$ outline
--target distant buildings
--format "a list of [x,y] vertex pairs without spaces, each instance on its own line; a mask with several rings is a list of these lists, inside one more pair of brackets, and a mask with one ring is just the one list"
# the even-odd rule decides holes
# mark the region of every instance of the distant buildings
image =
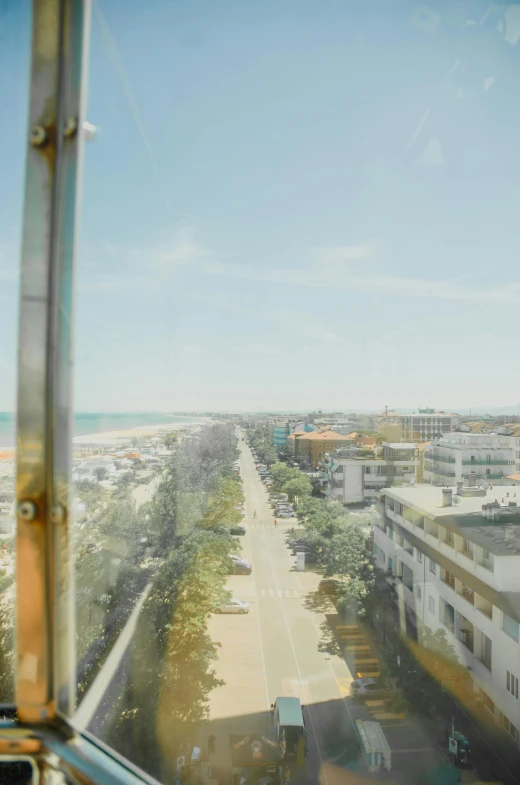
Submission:
[[290,434],[297,432],[311,432],[316,430],[316,426],[300,418],[296,419],[295,417],[286,418],[278,417],[270,417],[267,421],[267,437],[277,450],[285,450],[287,446],[287,440]]
[[418,456],[417,445],[402,443],[383,443],[381,456],[359,456],[340,449],[335,453],[327,455],[320,467],[322,471],[322,485],[327,496],[344,504],[360,503],[373,501],[382,489],[398,482],[414,482],[416,478],[416,471],[418,464]]
[[288,452],[295,457],[301,459],[310,466],[317,467],[319,463],[324,457],[326,453],[334,452],[338,447],[352,444],[354,440],[350,435],[343,435],[330,430],[309,432],[302,431],[291,434],[287,439]]
[[488,490],[460,483],[457,489],[443,489],[428,485],[384,489],[374,517],[374,550],[377,566],[386,572],[397,589],[400,626],[411,636],[420,638],[423,625],[434,631],[443,629],[462,663],[460,691],[469,706],[488,714],[518,742],[520,726],[520,695],[518,685],[520,677],[520,506],[520,493],[510,487],[498,486]]
[[476,484],[487,483],[500,484],[506,476],[513,473],[515,466],[515,448],[510,437],[496,434],[472,434],[458,432],[447,434],[441,439],[432,441],[424,452],[424,481],[436,484],[455,484],[462,481],[466,484],[471,477]]
[[460,420],[460,416],[430,409],[419,410],[413,414],[405,414],[389,411],[379,420],[378,429],[381,433],[385,433],[389,440],[399,441],[420,442],[428,441],[434,438],[439,438],[444,434],[453,430]]

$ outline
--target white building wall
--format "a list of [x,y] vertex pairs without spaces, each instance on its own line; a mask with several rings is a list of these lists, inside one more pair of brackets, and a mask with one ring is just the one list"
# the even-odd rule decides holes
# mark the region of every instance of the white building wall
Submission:
[[343,468],[344,486],[343,499],[344,503],[358,503],[364,501],[363,472],[363,463],[348,464],[344,463]]
[[[391,539],[389,528],[383,529],[374,524],[374,544],[380,550],[375,563],[382,569],[389,570],[389,558],[393,561],[392,569],[394,573],[399,559],[413,571],[413,593],[398,582],[396,586],[401,600],[414,610],[418,618],[434,632],[439,628],[444,630],[450,643],[455,647],[461,663],[470,668],[474,683],[486,692],[498,708],[520,732],[520,700],[510,694],[505,687],[507,670],[520,680],[520,643],[503,630],[503,613],[498,607],[493,606],[491,619],[450,586],[441,580],[441,567],[437,564],[433,573],[430,568],[430,559],[417,548],[413,548],[413,555],[398,543],[396,531]],[[471,564],[468,558],[450,548],[451,553],[449,557],[492,587],[506,591],[519,591],[520,556],[495,557],[494,574],[475,563]],[[490,670],[476,657],[479,631],[483,633],[492,641],[492,666]],[[460,620],[459,613],[475,626],[473,654],[459,639]],[[455,623],[453,633],[445,626],[440,617],[441,599],[450,604],[455,610]],[[402,517],[393,514],[394,520],[400,518],[399,524],[411,531],[414,527]],[[446,555],[449,547],[437,540],[438,550]],[[422,539],[432,546],[436,539],[427,534]],[[422,530],[415,528],[414,533],[418,538]]]

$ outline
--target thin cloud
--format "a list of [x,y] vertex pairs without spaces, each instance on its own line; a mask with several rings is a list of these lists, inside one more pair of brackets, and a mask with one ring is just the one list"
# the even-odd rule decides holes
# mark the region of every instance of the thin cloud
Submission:
[[264,344],[255,344],[253,345],[233,346],[234,352],[245,355],[260,355],[273,356],[282,354],[281,348],[276,346]]

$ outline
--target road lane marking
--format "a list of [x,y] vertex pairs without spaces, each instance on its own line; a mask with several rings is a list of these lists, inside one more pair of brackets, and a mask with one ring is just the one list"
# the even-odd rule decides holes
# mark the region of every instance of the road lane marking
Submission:
[[285,590],[284,593],[284,594],[286,598],[290,598],[291,596],[291,594],[289,590]]
[[277,595],[280,599],[281,598],[283,597],[283,593],[281,589],[277,589]]
[[266,591],[265,589],[261,589],[260,592],[260,596],[262,597],[266,597]]
[[274,598],[275,594],[274,596],[274,590],[270,589],[269,590],[269,596],[272,598]]

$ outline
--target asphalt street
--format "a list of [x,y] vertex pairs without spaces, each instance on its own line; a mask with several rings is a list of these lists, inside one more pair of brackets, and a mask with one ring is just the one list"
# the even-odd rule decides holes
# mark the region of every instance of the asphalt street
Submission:
[[316,593],[320,576],[313,571],[297,572],[295,561],[286,544],[287,534],[296,521],[279,521],[276,528],[268,495],[255,468],[249,448],[240,440],[240,461],[245,497],[245,525],[247,533],[241,539],[243,556],[253,565],[251,576],[230,576],[228,586],[234,597],[251,602],[251,612],[246,616],[228,615],[212,616],[209,631],[220,649],[215,671],[224,683],[212,693],[209,720],[202,735],[214,734],[217,740],[212,762],[220,782],[227,782],[230,765],[228,739],[230,733],[262,732],[270,725],[269,706],[278,696],[298,696],[302,702],[308,734],[309,754],[305,766],[291,773],[293,783],[320,782],[324,785],[335,785],[350,778],[353,770],[359,775],[368,774],[354,731],[355,719],[376,720],[381,723],[392,749],[392,771],[383,778],[404,783],[420,782],[425,769],[440,762],[431,740],[413,718],[387,710],[383,701],[354,702],[349,696],[351,681],[361,674],[359,668],[378,667],[355,662],[377,662],[370,652],[361,652],[358,661],[352,654],[352,641],[337,642],[334,628],[337,618],[333,604]]

